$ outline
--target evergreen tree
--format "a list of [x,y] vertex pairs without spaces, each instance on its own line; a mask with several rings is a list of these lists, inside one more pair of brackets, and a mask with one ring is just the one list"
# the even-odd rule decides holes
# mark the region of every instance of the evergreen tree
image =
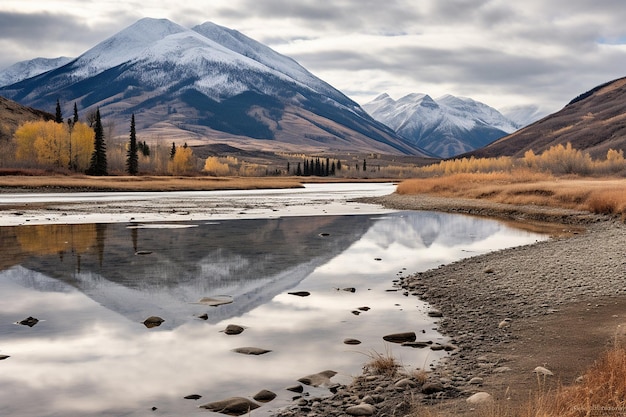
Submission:
[[176,146],[174,141],[172,144],[172,146],[170,152],[170,160],[173,160],[176,154]]
[[303,175],[306,176],[310,175],[309,171],[309,167],[308,160],[305,160],[304,163],[304,170]]
[[297,163],[296,174],[298,176],[302,176],[301,165],[301,163],[299,162]]
[[363,161],[363,170],[364,172],[367,171],[367,166],[365,158]]
[[288,160],[287,165],[287,174],[290,174],[290,164]]
[[325,171],[325,176],[329,176],[330,174],[330,162],[328,157],[326,158]]
[[334,161],[333,161],[331,165],[330,171],[330,175],[335,176],[336,172],[336,165]]
[[150,154],[150,149],[148,144],[145,141],[141,142],[142,141],[138,142],[138,148],[140,152],[141,152],[143,156],[149,156]]
[[339,171],[341,171],[342,167],[341,162],[340,160],[337,160],[336,170]]
[[60,103],[58,98],[56,103],[55,122],[58,123],[64,123],[64,119],[63,118]]
[[134,112],[131,117],[130,133],[129,146],[127,153],[127,159],[126,163],[127,171],[129,175],[137,175],[138,171],[138,151],[136,138],[135,121]]
[[78,116],[78,112],[76,103],[74,103],[74,107],[73,112],[74,110],[73,119],[73,124],[76,124],[79,120]]
[[101,120],[99,109],[97,109],[95,117],[94,127],[93,128],[95,133],[94,142],[94,150],[91,158],[90,165],[86,174],[98,176],[104,176],[108,174],[107,170],[106,147],[104,139],[104,132]]

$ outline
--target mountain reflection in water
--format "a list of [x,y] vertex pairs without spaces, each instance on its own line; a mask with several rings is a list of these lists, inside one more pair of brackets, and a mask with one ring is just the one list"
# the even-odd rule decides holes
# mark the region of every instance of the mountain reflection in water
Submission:
[[[279,393],[279,398],[251,413],[259,416],[288,403],[291,397],[284,389],[300,377],[329,368],[339,372],[334,381],[349,382],[351,376],[359,373],[367,352],[391,350],[409,368],[426,367],[445,353],[387,345],[381,340],[384,334],[414,330],[421,339],[443,341],[426,314],[427,306],[414,298],[387,291],[396,275],[423,270],[467,256],[543,239],[535,234],[514,230],[495,221],[429,212],[399,212],[382,217],[360,216],[332,216],[163,224],[98,224],[1,227],[2,250],[0,257],[0,353],[11,356],[0,363],[0,415],[23,416],[152,415],[151,407],[158,407],[160,415],[207,415],[197,405],[235,395],[249,397],[263,388]],[[231,295],[234,303],[213,307],[194,303],[203,297]],[[251,357],[231,352],[241,346],[255,346],[272,350],[267,355]],[[230,337],[221,332],[230,322],[246,327],[242,334]],[[161,326],[148,329],[140,323],[153,314],[166,320]],[[33,328],[14,324],[28,315],[41,319]],[[364,342],[356,348],[341,343],[348,336]],[[194,392],[203,396],[199,403],[181,399]],[[303,298],[287,294],[294,291],[309,291],[311,295]],[[358,315],[351,312],[364,305],[371,309]],[[355,287],[354,293],[337,289]]]

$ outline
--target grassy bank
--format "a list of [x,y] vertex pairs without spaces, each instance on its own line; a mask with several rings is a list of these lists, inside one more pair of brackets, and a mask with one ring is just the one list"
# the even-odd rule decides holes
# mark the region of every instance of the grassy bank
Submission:
[[527,170],[518,170],[513,172],[468,173],[453,174],[445,176],[407,180],[399,184],[397,190],[398,194],[427,194],[445,197],[465,198],[517,205],[531,205],[582,210],[598,214],[626,216],[626,178],[603,178],[559,177]]

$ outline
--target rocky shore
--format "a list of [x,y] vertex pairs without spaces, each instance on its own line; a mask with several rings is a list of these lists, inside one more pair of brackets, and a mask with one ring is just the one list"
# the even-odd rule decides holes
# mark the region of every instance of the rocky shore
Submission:
[[339,388],[336,394],[322,399],[300,398],[290,407],[273,415],[278,417],[301,416],[401,416],[412,415],[463,416],[480,415],[484,406],[510,411],[522,408],[533,394],[561,384],[571,384],[612,344],[621,342],[626,326],[626,226],[619,220],[583,212],[528,206],[521,207],[477,201],[394,194],[367,201],[398,209],[436,210],[494,217],[509,221],[535,223],[535,229],[557,232],[552,239],[527,246],[508,249],[464,260],[399,279],[394,284],[410,295],[428,302],[443,315],[438,324],[439,331],[448,336],[456,348],[437,368],[420,372],[404,369],[393,375],[380,375],[368,368],[348,386]]

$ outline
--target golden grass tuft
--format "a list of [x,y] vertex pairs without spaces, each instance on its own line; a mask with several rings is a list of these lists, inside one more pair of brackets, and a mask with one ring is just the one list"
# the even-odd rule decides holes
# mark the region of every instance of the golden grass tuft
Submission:
[[626,350],[622,347],[615,347],[603,355],[585,374],[577,384],[558,388],[556,392],[539,395],[521,412],[520,417],[579,417],[595,415],[624,415],[626,411]]
[[382,375],[386,376],[391,377],[395,376],[398,372],[400,365],[394,356],[393,357],[389,351],[384,354],[375,351],[371,351],[368,355],[370,359],[364,366],[364,371],[371,373],[375,375]]

